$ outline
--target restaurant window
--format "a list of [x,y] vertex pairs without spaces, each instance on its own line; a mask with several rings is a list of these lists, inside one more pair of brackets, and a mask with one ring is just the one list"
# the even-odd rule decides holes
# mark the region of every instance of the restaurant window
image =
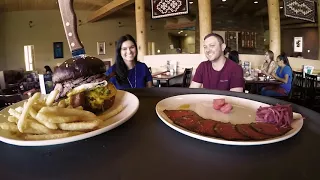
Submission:
[[24,57],[25,61],[26,71],[33,71],[34,67],[34,45],[28,45],[24,46]]

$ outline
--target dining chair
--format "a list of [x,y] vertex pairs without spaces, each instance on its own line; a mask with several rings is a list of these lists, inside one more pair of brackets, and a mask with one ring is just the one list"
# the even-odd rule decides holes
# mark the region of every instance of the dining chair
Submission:
[[172,87],[188,87],[190,86],[192,74],[193,68],[185,68],[184,73],[182,79],[182,83],[177,83],[169,86]]
[[21,91],[19,86],[13,86],[15,87],[12,86],[4,89],[2,89],[0,90],[0,94],[5,95],[9,95],[21,93],[19,92]]
[[294,71],[293,72],[292,88],[290,94],[290,99],[300,101],[304,101],[305,97],[305,79],[302,72],[298,72]]
[[320,102],[319,104],[320,98],[320,94],[316,92],[318,91],[316,90],[317,86],[317,75],[305,74],[305,99],[307,103],[305,104],[306,106],[311,108],[315,107],[320,106]]
[[[302,73],[298,72],[293,72],[292,74],[291,89],[287,96],[278,96],[274,97],[274,98],[286,101],[293,102],[300,100],[299,101],[301,102],[297,102],[295,103],[304,104],[304,100],[302,99],[303,89],[304,83],[304,79],[302,75]],[[295,99],[296,98],[298,99]]]
[[182,87],[189,87],[191,82],[192,72],[193,72],[193,68],[186,68],[184,72],[183,79]]
[[0,95],[0,109],[2,109],[13,104],[22,100],[23,100],[22,95],[20,94],[11,94],[9,95]]

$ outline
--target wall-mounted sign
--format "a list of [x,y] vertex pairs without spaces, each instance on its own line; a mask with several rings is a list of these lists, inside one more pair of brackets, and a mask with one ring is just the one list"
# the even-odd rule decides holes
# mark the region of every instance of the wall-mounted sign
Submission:
[[189,12],[189,5],[188,0],[151,0],[151,7],[152,15],[152,19],[162,18],[167,17],[181,15],[190,13]]
[[288,17],[304,20],[308,21],[315,22],[316,7],[315,2],[314,0],[284,0],[284,15]]
[[60,58],[63,58],[64,57],[63,54],[63,42],[55,42],[53,43],[54,59]]
[[294,52],[303,52],[303,37],[294,37]]
[[97,42],[97,54],[100,55],[105,55],[106,54],[106,50],[105,47],[106,43],[104,42]]

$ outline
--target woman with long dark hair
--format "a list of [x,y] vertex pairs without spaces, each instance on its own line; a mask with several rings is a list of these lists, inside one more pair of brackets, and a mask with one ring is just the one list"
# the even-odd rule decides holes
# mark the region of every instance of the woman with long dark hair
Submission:
[[271,50],[267,50],[265,53],[265,61],[262,65],[261,67],[261,71],[263,74],[270,75],[273,73],[276,68],[276,66],[277,66],[275,61],[274,60],[274,54]]
[[116,48],[115,64],[108,69],[106,75],[115,74],[110,80],[118,89],[137,88],[152,87],[152,77],[147,65],[137,60],[137,53],[138,53],[136,41],[132,36],[127,34],[127,35],[123,36],[117,41]]
[[44,67],[46,74],[52,74],[53,73],[51,69],[47,64],[45,67],[44,65]]
[[275,74],[274,71],[271,75],[273,78],[283,83],[278,86],[274,86],[266,87],[262,89],[261,94],[267,96],[287,96],[291,90],[292,82],[292,70],[290,66],[289,61],[286,55],[284,54],[282,54],[277,57],[277,61],[278,67]]

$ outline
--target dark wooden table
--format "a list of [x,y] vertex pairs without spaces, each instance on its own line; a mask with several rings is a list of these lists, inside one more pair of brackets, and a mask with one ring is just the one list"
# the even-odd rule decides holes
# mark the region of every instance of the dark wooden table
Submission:
[[85,140],[59,145],[39,147],[21,147],[0,143],[0,174],[1,180],[16,180],[20,179],[45,180],[166,180],[210,180],[214,179],[223,180],[320,180],[320,175],[318,166],[320,161],[320,114],[304,107],[293,104],[293,109],[305,117],[304,124],[300,132],[291,138],[284,141],[272,144],[256,146],[228,146],[201,141],[182,134],[165,125],[158,117],[155,111],[156,104],[162,99],[176,95],[193,93],[200,94],[219,94],[239,97],[258,101],[270,104],[287,103],[283,101],[272,98],[250,94],[201,89],[179,88],[147,88],[127,90],[139,97],[140,106],[136,114],[124,124],[112,130],[102,134]]
[[163,72],[157,72],[153,74],[152,73],[153,80],[157,80],[157,85],[155,86],[160,87],[161,87],[161,85],[160,81],[166,81],[167,87],[169,87],[169,81],[172,79],[177,78],[183,76],[184,72],[177,72],[173,73],[173,74],[167,71]]
[[257,94],[259,94],[259,89],[264,86],[279,85],[283,83],[277,80],[262,80],[262,82],[259,78],[255,78],[251,80],[246,80],[245,78],[245,83],[248,87],[249,85],[250,93]]

